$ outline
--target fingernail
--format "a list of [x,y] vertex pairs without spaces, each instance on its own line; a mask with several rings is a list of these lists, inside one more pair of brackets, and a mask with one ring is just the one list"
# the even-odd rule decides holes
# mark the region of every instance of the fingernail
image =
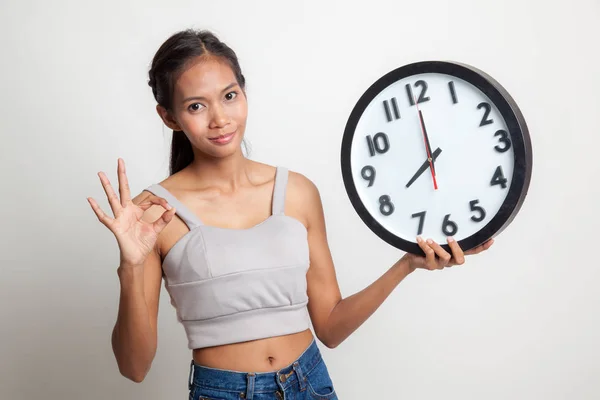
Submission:
[[433,240],[431,239],[427,239],[427,243],[429,244],[433,244]]
[[172,205],[171,207],[170,204],[167,203],[166,206],[167,209],[170,210],[172,209]]
[[417,238],[417,242],[421,242],[422,240],[421,236],[417,236],[416,240]]
[[451,236],[449,237],[448,238],[448,242],[454,242],[454,238]]

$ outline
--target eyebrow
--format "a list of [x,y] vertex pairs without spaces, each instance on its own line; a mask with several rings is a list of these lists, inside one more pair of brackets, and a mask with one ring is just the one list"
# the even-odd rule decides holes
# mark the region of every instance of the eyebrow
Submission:
[[[188,101],[197,99],[198,100],[206,100],[206,98],[202,96],[193,96],[186,98],[181,102],[184,103]],[[237,82],[233,82],[223,89],[221,92],[222,93],[232,88],[233,87],[238,85]]]

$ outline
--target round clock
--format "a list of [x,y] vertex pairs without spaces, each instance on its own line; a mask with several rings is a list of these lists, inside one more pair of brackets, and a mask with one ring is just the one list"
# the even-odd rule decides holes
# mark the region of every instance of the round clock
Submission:
[[516,216],[526,196],[532,172],[532,148],[528,130],[521,111],[506,90],[490,76],[471,66],[454,62],[424,61],[403,66],[388,73],[372,84],[360,98],[349,116],[343,136],[341,150],[341,168],[345,187],[352,205],[365,224],[378,236],[391,245],[410,253],[424,254],[416,241],[417,235],[433,239],[448,251],[447,237],[452,236],[466,252],[500,233]]

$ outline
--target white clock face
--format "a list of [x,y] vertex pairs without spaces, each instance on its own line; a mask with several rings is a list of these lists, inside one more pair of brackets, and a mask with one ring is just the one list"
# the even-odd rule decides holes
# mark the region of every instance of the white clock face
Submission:
[[[458,240],[471,236],[483,228],[499,211],[509,191],[513,174],[515,160],[512,143],[506,123],[494,103],[480,90],[468,82],[454,76],[438,73],[425,73],[398,80],[377,94],[362,113],[353,134],[350,155],[351,172],[358,196],[370,215],[392,234],[414,243],[418,234],[443,244],[449,235]],[[433,163],[434,175],[428,161],[428,147]],[[424,125],[419,117],[420,109]]]

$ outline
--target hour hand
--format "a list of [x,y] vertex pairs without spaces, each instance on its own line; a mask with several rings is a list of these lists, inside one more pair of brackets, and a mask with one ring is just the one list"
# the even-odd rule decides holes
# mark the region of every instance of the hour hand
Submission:
[[[406,185],[407,188],[411,186],[418,177],[429,168],[430,164],[429,160],[426,160],[420,167],[418,170]],[[439,155],[440,153],[441,155],[442,150],[438,147],[432,154],[432,161],[435,161]]]

